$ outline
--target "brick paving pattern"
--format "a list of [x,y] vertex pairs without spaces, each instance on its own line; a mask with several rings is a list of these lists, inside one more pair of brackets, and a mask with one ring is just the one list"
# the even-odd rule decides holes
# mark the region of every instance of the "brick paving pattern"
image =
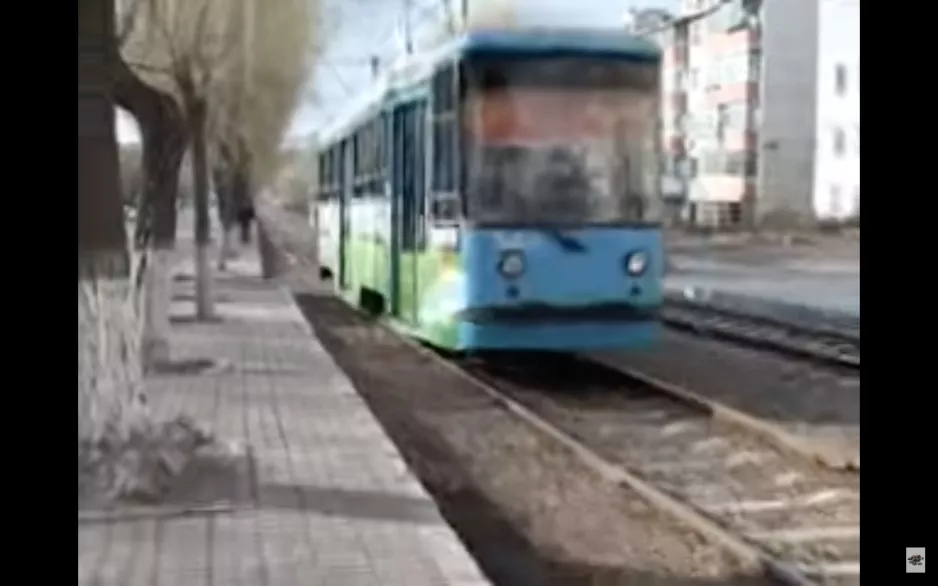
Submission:
[[[440,585],[481,586],[488,583],[354,388],[318,342],[285,289],[260,280],[257,253],[245,250],[215,282],[216,310],[223,320],[206,324],[176,323],[171,339],[174,359],[212,358],[222,367],[199,375],[158,375],[147,380],[153,408],[167,412],[183,409],[223,438],[249,445],[254,458],[254,487],[244,505],[213,511],[193,511],[188,515],[152,514],[93,522],[79,518],[79,585],[148,586],[230,585],[273,586],[281,585],[400,586]],[[192,315],[192,281],[174,281],[174,288],[173,315]]]

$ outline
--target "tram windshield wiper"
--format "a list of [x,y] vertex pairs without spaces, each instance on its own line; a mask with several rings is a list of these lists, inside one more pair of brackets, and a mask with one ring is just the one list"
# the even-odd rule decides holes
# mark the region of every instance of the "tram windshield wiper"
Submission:
[[581,253],[586,252],[587,250],[586,246],[578,239],[565,234],[557,228],[542,228],[541,231],[550,237],[562,247],[566,252]]

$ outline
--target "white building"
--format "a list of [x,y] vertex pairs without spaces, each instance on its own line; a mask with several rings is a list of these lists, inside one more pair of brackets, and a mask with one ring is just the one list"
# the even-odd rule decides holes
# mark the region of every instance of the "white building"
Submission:
[[859,216],[860,194],[860,13],[860,0],[820,0],[817,85],[815,165],[813,204],[819,219],[841,219]]
[[675,29],[664,59],[664,80],[677,80],[677,84],[663,87],[666,110],[664,128],[671,157],[688,168],[686,218],[693,224],[737,225],[796,222],[813,219],[843,219],[858,213],[859,175],[859,0],[705,0],[682,0],[680,16],[687,17],[720,3],[719,11]]

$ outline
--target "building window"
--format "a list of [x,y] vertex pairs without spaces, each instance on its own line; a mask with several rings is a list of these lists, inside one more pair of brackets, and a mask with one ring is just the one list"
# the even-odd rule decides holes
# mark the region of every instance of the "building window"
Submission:
[[724,70],[723,83],[728,84],[732,83],[734,84],[750,82],[750,61],[748,53],[734,54],[724,60]]
[[757,177],[758,173],[758,152],[748,151],[745,153],[744,170],[743,172],[746,177]]
[[748,64],[747,81],[758,83],[760,80],[761,72],[762,56],[761,51],[757,49],[753,49],[749,54],[747,64]]
[[829,194],[830,196],[830,211],[833,216],[840,216],[842,208],[841,203],[841,189],[840,185],[835,184],[830,186]]
[[728,106],[725,104],[717,104],[716,123],[716,140],[722,144],[725,139],[725,134],[728,123]]
[[702,39],[702,23],[699,21],[690,24],[690,45],[699,45]]
[[688,179],[693,179],[697,177],[699,170],[699,165],[697,157],[688,157],[682,162],[683,176]]
[[756,176],[758,161],[756,153],[745,151],[734,151],[712,150],[702,152],[702,172],[706,174],[752,177]]
[[740,202],[729,202],[729,221],[731,226],[737,226],[742,223],[742,206]]
[[723,142],[729,133],[738,133],[747,130],[750,122],[751,110],[745,102],[731,102],[717,105],[716,110],[704,119],[710,122],[709,127],[705,131],[712,132],[717,142]]
[[840,157],[844,155],[846,150],[846,139],[844,131],[840,128],[835,128],[833,136],[833,151],[836,156]]
[[705,70],[704,79],[705,87],[707,90],[716,89],[720,87],[723,76],[723,69],[720,62],[716,62],[709,67],[709,68]]
[[841,64],[837,64],[835,68],[835,91],[838,96],[842,96],[846,94],[847,90],[847,69],[845,65]]
[[682,135],[687,133],[690,126],[689,122],[690,118],[690,115],[686,113],[682,113],[675,116],[675,121],[674,126],[675,132]]

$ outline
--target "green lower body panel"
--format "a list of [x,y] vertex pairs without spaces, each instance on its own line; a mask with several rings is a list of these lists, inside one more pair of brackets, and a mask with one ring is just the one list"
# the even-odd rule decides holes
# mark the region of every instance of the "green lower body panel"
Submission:
[[[399,257],[399,276],[392,280],[390,246],[376,240],[349,238],[346,242],[345,262],[343,266],[345,287],[338,287],[338,295],[355,308],[363,305],[362,293],[366,291],[382,299],[386,318],[395,329],[409,336],[421,339],[438,347],[454,349],[458,346],[458,325],[455,317],[464,306],[464,280],[457,253],[443,249],[430,249],[423,251],[405,251]],[[397,310],[391,307],[393,280],[397,287]]]

